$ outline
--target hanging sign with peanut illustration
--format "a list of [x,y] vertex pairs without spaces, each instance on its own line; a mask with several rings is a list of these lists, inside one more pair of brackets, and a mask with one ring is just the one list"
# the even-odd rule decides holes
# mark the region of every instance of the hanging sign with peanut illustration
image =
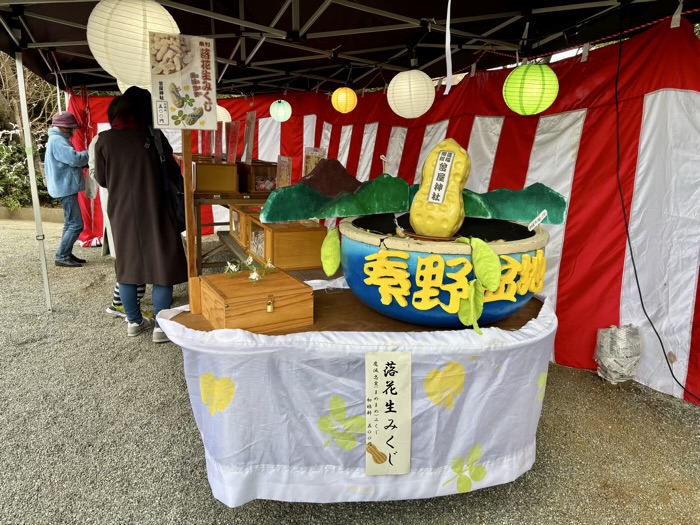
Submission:
[[411,396],[411,354],[407,352],[368,352],[366,356],[365,366],[366,378],[366,475],[393,475],[410,473],[412,400]]
[[216,105],[215,49],[213,39],[176,34],[167,34],[150,32],[151,81],[155,127],[163,129],[186,129],[213,130],[217,129]]

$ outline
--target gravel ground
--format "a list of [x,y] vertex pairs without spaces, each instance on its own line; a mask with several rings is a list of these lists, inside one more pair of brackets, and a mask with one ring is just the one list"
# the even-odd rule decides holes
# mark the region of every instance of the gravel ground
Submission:
[[[46,313],[33,222],[0,221],[0,521],[4,524],[270,524],[422,524],[675,524],[700,524],[700,408],[634,384],[610,386],[593,374],[552,365],[538,435],[537,460],[533,469],[513,483],[468,494],[424,500],[323,505],[256,501],[233,510],[213,499],[207,480],[203,447],[193,419],[184,380],[181,351],[172,344],[155,346],[148,337],[125,338],[125,323],[104,313],[114,284],[113,261],[100,256],[99,249],[76,249],[76,254],[90,261],[83,269],[55,268],[52,258],[60,236],[61,225],[45,224],[54,313]],[[187,303],[185,287],[176,288],[175,304]]]

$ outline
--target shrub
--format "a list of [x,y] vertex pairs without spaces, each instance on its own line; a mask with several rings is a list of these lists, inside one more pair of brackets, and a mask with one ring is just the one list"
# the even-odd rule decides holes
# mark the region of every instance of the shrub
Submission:
[[[30,180],[26,156],[23,145],[18,141],[19,135],[17,131],[1,131],[0,136],[0,206],[4,206],[13,210],[32,205]],[[56,201],[50,197],[47,191],[42,172],[39,155],[35,151],[35,166],[40,205],[56,205]],[[43,144],[39,143],[38,147],[42,148]]]

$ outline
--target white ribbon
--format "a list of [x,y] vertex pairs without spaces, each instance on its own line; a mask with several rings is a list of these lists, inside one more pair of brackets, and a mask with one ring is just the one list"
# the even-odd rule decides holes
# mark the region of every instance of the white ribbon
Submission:
[[450,24],[451,22],[451,0],[448,0],[446,23],[445,51],[446,57],[446,85],[444,95],[449,94],[452,86],[452,61],[451,38]]

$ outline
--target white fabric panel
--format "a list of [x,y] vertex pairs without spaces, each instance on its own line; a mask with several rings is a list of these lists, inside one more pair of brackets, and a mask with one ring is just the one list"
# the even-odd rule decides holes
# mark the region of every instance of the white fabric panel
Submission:
[[488,191],[494,165],[504,119],[503,117],[475,117],[467,150],[471,161],[471,173],[466,185],[467,189],[477,193],[484,193]]
[[[174,153],[182,153],[182,130],[174,130],[164,129],[160,131],[162,131],[170,144],[172,148]],[[201,141],[201,135],[199,135],[200,139]]]
[[[700,239],[700,95],[698,92],[666,90],[646,95],[645,99],[636,179],[630,217],[630,236],[643,298],[646,309],[662,339],[666,352],[672,351],[678,359],[672,366],[677,379],[684,385],[687,374],[698,274]],[[624,269],[621,308],[621,324],[631,324],[641,327],[643,334],[642,354],[635,380],[659,391],[682,397],[682,389],[674,382],[668,370],[658,341],[642,310],[628,247]]]
[[[487,471],[483,481],[473,482],[473,490],[510,482],[531,468],[535,459],[535,440],[547,371],[557,325],[553,309],[546,301],[539,315],[520,330],[511,333],[497,328],[484,328],[482,337],[469,330],[409,333],[401,332],[311,332],[282,336],[263,336],[240,330],[195,331],[169,320],[183,309],[160,311],[158,322],[170,339],[183,349],[186,382],[195,419],[204,444],[208,477],[214,496],[228,506],[238,506],[254,499],[317,502],[392,500],[431,497],[458,493],[452,463],[480,445],[484,451],[478,462]],[[321,419],[329,420],[330,400],[340,396],[346,407],[346,417],[365,416],[365,352],[411,351],[412,357],[412,441],[410,474],[399,476],[365,476],[365,434],[353,434],[357,444],[345,451],[318,426]],[[236,392],[223,405],[205,405],[201,387],[203,375],[213,373],[215,381],[233,382]],[[428,374],[443,372],[448,364],[467,373],[451,377],[440,396],[429,396],[424,387]],[[442,401],[454,392],[454,408],[446,409]]]
[[311,148],[315,147],[315,137],[317,117],[316,115],[305,115],[304,118],[303,131],[304,135],[303,144],[304,148],[311,147]]
[[214,229],[215,232],[220,231],[229,231],[230,227],[230,210],[227,206],[213,205],[212,208],[214,222],[226,222],[226,225],[215,226]]
[[422,179],[422,172],[423,166],[427,157],[436,146],[445,139],[448,127],[449,120],[444,120],[432,125],[426,126],[426,130],[424,135],[413,184],[420,184]]
[[341,132],[339,148],[338,157],[339,162],[345,167],[347,166],[348,157],[349,157],[350,146],[353,130],[353,125],[347,125],[341,127]]
[[371,168],[374,157],[374,152],[379,123],[373,123],[371,124],[366,124],[364,127],[362,146],[356,178],[362,182],[369,180]]
[[281,123],[271,118],[261,118],[257,120],[258,124],[258,159],[264,161],[277,162],[280,153],[281,141]]
[[386,154],[386,172],[394,177],[398,176],[400,166],[407,134],[407,128],[401,127],[392,127],[388,146]]
[[[560,193],[569,203],[586,110],[559,114],[540,118],[531,154],[525,186],[539,182]],[[558,225],[545,225],[544,227],[550,234],[550,240],[545,250],[547,261],[544,292],[556,309],[559,272],[566,224]]]
[[332,125],[330,123],[324,122],[322,130],[322,134],[321,141],[319,148],[325,149],[327,155],[329,149],[332,129]]

